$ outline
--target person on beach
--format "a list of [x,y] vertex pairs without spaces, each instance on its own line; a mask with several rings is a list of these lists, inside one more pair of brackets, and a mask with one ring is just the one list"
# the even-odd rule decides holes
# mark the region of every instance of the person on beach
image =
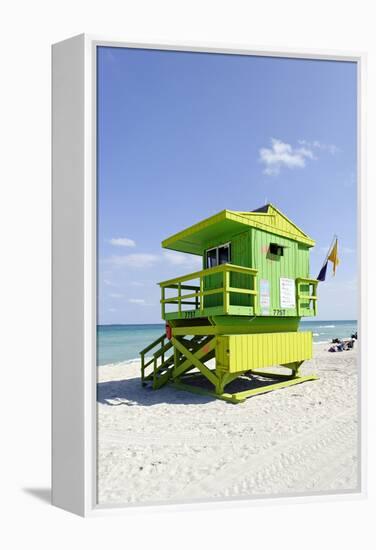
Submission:
[[329,348],[328,352],[336,352],[347,351],[351,349],[353,349],[355,340],[352,335],[351,339],[347,340],[341,340],[337,338],[333,339],[332,342],[333,345]]

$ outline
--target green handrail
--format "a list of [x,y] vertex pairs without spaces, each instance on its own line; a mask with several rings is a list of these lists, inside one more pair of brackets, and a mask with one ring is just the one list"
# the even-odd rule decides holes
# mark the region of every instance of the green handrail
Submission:
[[[172,346],[171,340],[167,340],[166,333],[161,336],[145,348],[140,351],[141,361],[141,381],[143,382],[151,376],[145,376],[145,371],[149,366],[153,364],[153,373],[152,371],[153,380],[155,381],[157,374],[158,370],[162,367],[165,361],[165,352],[169,350]],[[159,349],[158,349],[152,353],[152,357],[145,363],[145,354],[159,345]],[[162,363],[159,367],[157,362],[160,357]]]
[[212,268],[208,268],[179,277],[174,278],[169,280],[158,283],[160,287],[169,287],[173,284],[175,284],[194,279],[202,278],[200,277],[204,276],[208,276],[226,271],[230,271],[238,273],[248,274],[250,275],[252,274],[257,275],[258,270],[242,266],[238,266],[233,264],[226,263]]
[[[308,302],[309,304],[313,303],[313,310],[312,308],[313,315],[317,315],[317,295],[316,293],[319,280],[315,279],[298,277],[300,278],[296,278],[296,287],[297,309],[297,313],[300,317],[302,307],[301,302]],[[308,294],[301,294],[301,290],[300,285],[305,284],[309,286]],[[312,285],[312,295],[310,290]]]
[[144,349],[140,351],[140,355],[143,355],[149,351],[154,347],[163,341],[166,337],[166,336],[164,333],[162,336],[157,339],[145,348]]
[[[247,294],[254,297],[253,307],[255,307],[258,294],[256,287],[255,280],[258,270],[232,264],[222,264],[211,268],[205,269],[198,271],[179,277],[158,283],[161,288],[161,292],[162,318],[165,318],[165,304],[178,304],[178,315],[180,316],[182,312],[181,305],[193,305],[194,309],[204,311],[203,298],[210,295],[223,294],[223,310],[226,315],[229,311],[230,305],[230,293]],[[252,278],[251,288],[238,288],[231,286],[230,279],[230,273],[236,273],[250,275]],[[204,290],[204,286],[203,282],[206,277],[220,273],[223,274],[223,282],[221,287],[212,289]],[[166,289],[178,289],[177,295],[172,297],[166,298],[165,293]],[[196,279],[200,279],[200,285],[196,287],[192,285],[184,285],[181,283]],[[188,294],[182,294],[181,290],[196,290]],[[189,302],[190,299],[194,299],[194,302]]]

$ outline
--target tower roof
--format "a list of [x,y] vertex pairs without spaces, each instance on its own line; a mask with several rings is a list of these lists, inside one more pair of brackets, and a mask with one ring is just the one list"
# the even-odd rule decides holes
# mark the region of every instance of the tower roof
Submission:
[[252,227],[296,241],[305,244],[310,247],[314,246],[315,242],[304,232],[286,216],[272,204],[267,204],[252,211],[240,211],[224,210],[185,229],[163,241],[162,246],[169,249],[195,254],[202,254],[210,241],[217,238],[222,235],[224,239],[228,239],[231,234],[235,234],[241,231],[242,227]]

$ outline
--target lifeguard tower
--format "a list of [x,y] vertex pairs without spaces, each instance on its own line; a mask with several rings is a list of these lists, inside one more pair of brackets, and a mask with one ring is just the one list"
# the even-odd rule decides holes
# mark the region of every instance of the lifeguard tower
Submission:
[[[309,277],[309,253],[315,242],[273,205],[268,204],[253,211],[247,212],[224,210],[168,238],[161,243],[164,248],[202,257],[202,270],[159,283],[161,290],[162,317],[166,322],[166,333],[141,352],[141,380],[144,385],[150,382],[155,390],[170,382],[180,389],[207,394],[235,403],[242,402],[248,397],[313,379],[317,376],[299,376],[299,368],[304,361],[312,357],[312,332],[298,332],[300,318],[315,316],[317,312],[317,280]],[[276,366],[287,367],[282,374]],[[273,367],[273,371],[265,372],[267,367]],[[247,381],[251,387],[243,389]]]

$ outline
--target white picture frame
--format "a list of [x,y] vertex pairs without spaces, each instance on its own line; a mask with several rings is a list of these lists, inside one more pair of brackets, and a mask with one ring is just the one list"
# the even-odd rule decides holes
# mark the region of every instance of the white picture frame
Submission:
[[[363,254],[364,202],[364,116],[363,104],[365,80],[365,54],[324,51],[269,50],[265,48],[234,48],[230,45],[202,44],[135,44],[83,34],[52,45],[52,132],[53,284],[52,288],[53,306],[52,355],[52,501],[54,505],[83,516],[103,514],[107,509],[97,506],[96,489],[96,382],[96,132],[96,47],[103,46],[254,55],[347,61],[357,62],[358,70],[358,232],[359,314],[358,319],[360,332],[365,318],[365,301],[361,299],[364,287],[365,267]],[[359,442],[361,487],[357,493],[298,497],[288,497],[289,501],[358,498],[365,495],[365,433],[362,421]],[[360,418],[364,418],[365,398],[365,375],[361,368],[358,401]],[[179,504],[187,508],[229,505],[220,502]],[[244,501],[233,501],[233,505],[254,505],[258,499],[248,499]],[[359,361],[364,365],[364,346],[360,340]],[[270,497],[266,499],[278,502],[286,499]]]

